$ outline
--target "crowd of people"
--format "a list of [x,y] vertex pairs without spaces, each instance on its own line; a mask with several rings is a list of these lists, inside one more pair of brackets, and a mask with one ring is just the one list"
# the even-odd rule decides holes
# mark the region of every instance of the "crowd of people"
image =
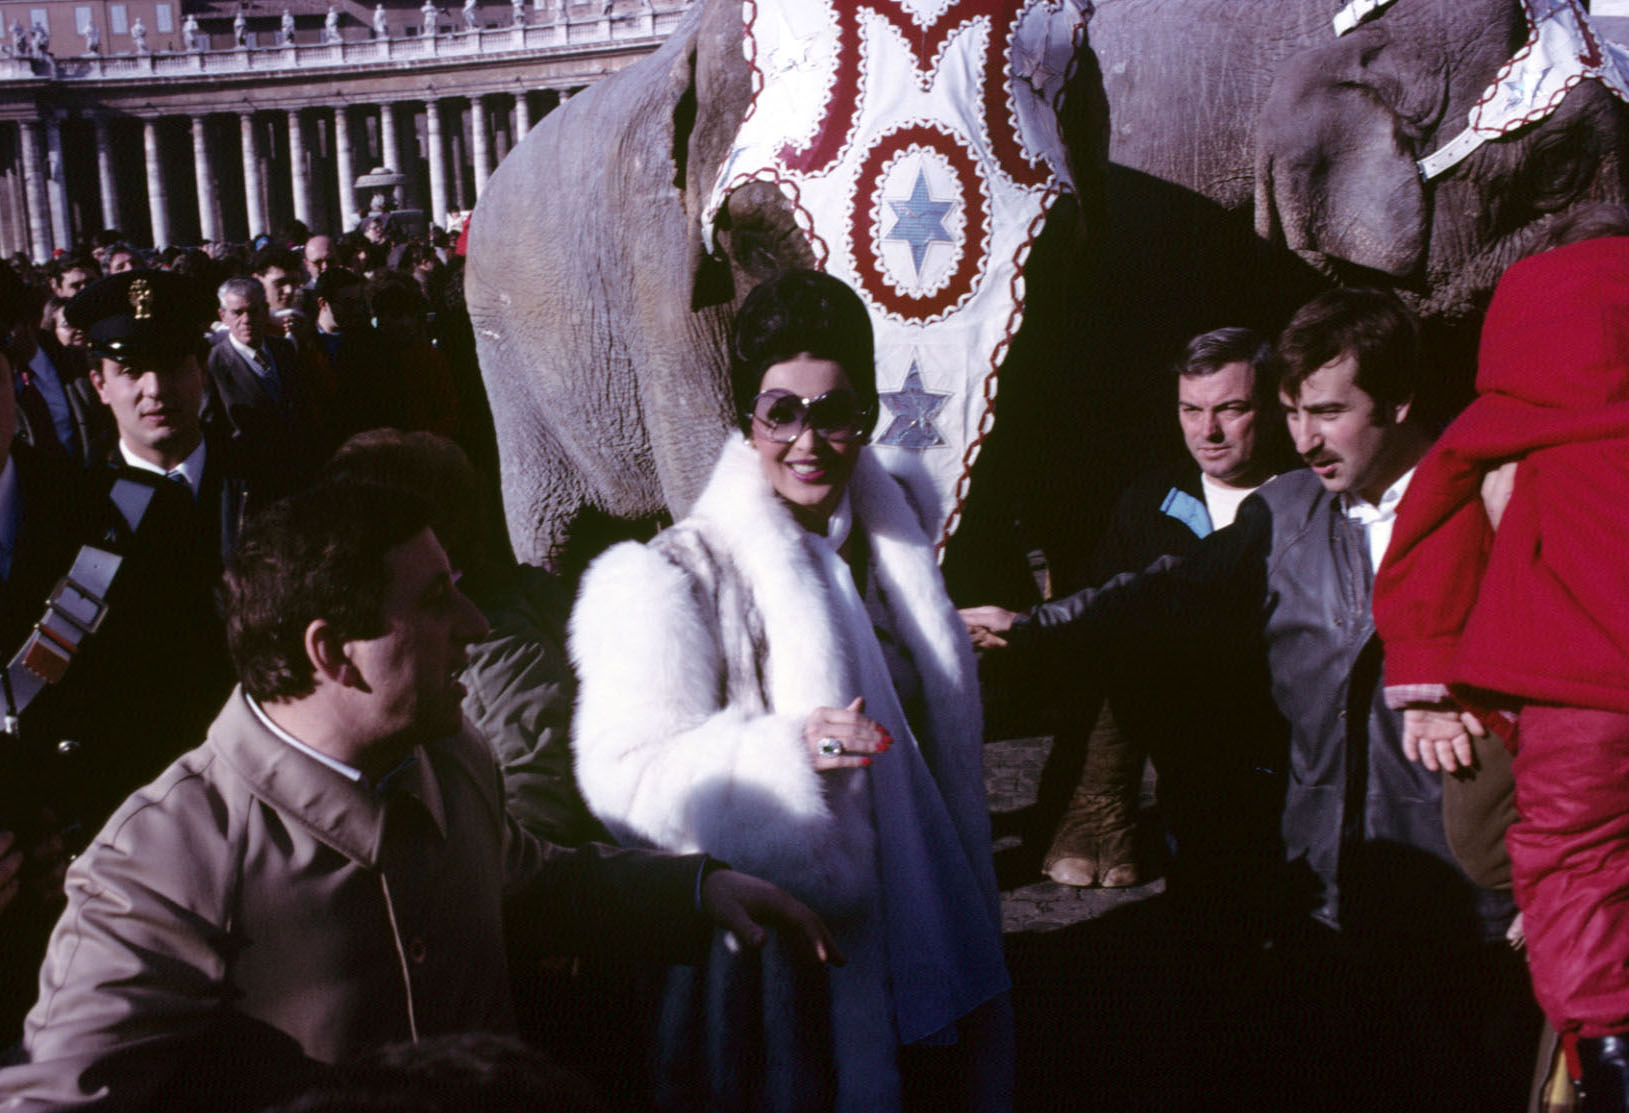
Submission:
[[[1128,488],[1094,562],[1098,586],[1024,610],[952,604],[912,504],[867,448],[878,402],[871,322],[855,292],[820,272],[783,272],[745,296],[728,339],[738,425],[690,514],[649,540],[608,546],[578,577],[514,562],[496,510],[497,458],[450,242],[389,243],[387,228],[153,257],[108,234],[42,268],[0,264],[0,642],[6,734],[0,756],[0,1042],[0,1104],[12,1109],[292,1109],[1012,1110],[1019,1053],[985,790],[978,653],[1017,659],[1062,712],[1037,811],[1040,868],[1061,885],[1134,886],[1156,867],[1134,837],[1144,762],[1156,768],[1170,907],[1222,960],[1271,965],[1292,989],[1320,1108],[1511,1109],[1629,1110],[1629,951],[1620,755],[1629,742],[1629,630],[1621,589],[1629,487],[1629,213],[1606,208],[1509,271],[1487,317],[1476,403],[1445,431],[1415,405],[1424,381],[1418,322],[1392,292],[1338,287],[1301,306],[1276,338],[1229,326],[1189,340],[1172,380],[1187,459]],[[588,1022],[598,961],[662,971],[654,982],[606,989],[639,1069],[585,1079],[546,1037]],[[1547,1084],[1561,1061],[1577,1092]]]

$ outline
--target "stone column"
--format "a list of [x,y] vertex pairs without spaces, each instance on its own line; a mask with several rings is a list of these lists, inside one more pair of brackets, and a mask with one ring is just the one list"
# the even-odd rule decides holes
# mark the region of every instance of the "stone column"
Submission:
[[516,92],[515,97],[515,132],[514,139],[517,144],[524,138],[531,128],[532,124],[530,107],[527,92],[523,89]]
[[11,127],[0,123],[0,151],[4,152],[7,173],[0,175],[0,228],[3,232],[3,242],[0,246],[6,256],[20,251],[26,258],[31,258],[32,250],[29,240],[27,210],[21,166],[20,135]]
[[476,203],[490,178],[490,147],[488,133],[488,99],[486,95],[471,97],[471,143]]
[[239,116],[248,237],[252,240],[259,235],[269,233],[268,220],[260,170],[260,164],[256,141],[256,129],[252,112],[241,112]]
[[148,118],[143,121],[145,164],[153,247],[162,248],[170,245],[170,232],[166,192],[163,179],[163,171],[157,118]]
[[463,171],[466,159],[466,148],[462,120],[462,108],[454,108],[455,124],[448,137],[452,170],[451,189],[451,200],[453,207],[461,211],[465,211],[471,208],[473,203],[468,195]]
[[[403,172],[394,107],[393,102],[383,102],[380,106],[380,127],[382,154],[385,167],[399,173]],[[399,186],[393,189],[396,204],[401,205],[403,201],[403,188]]]
[[443,143],[440,102],[434,99],[426,100],[426,130],[430,201],[430,223],[439,224],[444,220],[449,208],[446,175],[446,156]]
[[219,209],[219,200],[215,178],[209,158],[206,118],[199,114],[191,119],[195,177],[198,199],[200,233],[202,240],[218,242],[223,239]]
[[39,126],[34,120],[19,121],[21,166],[24,182],[28,229],[32,256],[35,262],[43,264],[49,260],[53,247],[49,217],[49,204],[46,194],[46,187],[39,149]]
[[94,127],[100,200],[103,228],[114,229],[120,227],[119,218],[118,190],[114,172],[112,143],[109,122],[106,116],[94,116]]
[[311,203],[309,169],[307,165],[306,146],[302,119],[299,110],[290,110],[287,114],[294,211],[295,219],[309,226],[311,219]]
[[46,149],[46,176],[48,205],[50,212],[54,244],[67,249],[72,243],[71,220],[65,176],[61,134],[61,122],[55,113],[45,111],[42,115],[45,127]]
[[356,227],[361,217],[357,211],[353,151],[349,127],[348,108],[344,105],[336,105],[334,109],[334,141],[336,161],[336,171],[339,181],[339,214],[342,233]]

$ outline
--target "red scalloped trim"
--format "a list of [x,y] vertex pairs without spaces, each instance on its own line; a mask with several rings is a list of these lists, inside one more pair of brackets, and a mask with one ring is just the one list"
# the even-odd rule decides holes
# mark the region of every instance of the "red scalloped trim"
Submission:
[[1054,185],[1043,195],[1039,210],[1026,231],[1026,236],[1014,255],[1014,269],[1009,289],[1014,307],[1001,337],[993,348],[990,359],[990,371],[985,380],[983,390],[984,409],[980,416],[977,435],[964,450],[961,471],[955,486],[953,507],[946,518],[935,546],[936,555],[941,559],[948,541],[959,525],[966,503],[972,469],[995,422],[995,405],[999,384],[1000,367],[1023,320],[1024,272],[1028,256],[1040,235],[1051,209],[1065,190]]
[[[1497,95],[1504,81],[1537,46],[1539,39],[1538,25],[1528,4],[1524,2],[1521,8],[1529,30],[1528,40],[1497,72],[1494,79],[1473,107],[1471,117],[1476,117]],[[1581,73],[1571,76],[1545,104],[1496,129],[1474,125],[1472,129],[1491,138],[1506,135],[1545,118],[1554,113],[1567,94],[1590,75]],[[1586,45],[1586,51],[1579,55],[1580,61],[1591,67],[1599,68],[1604,60],[1602,49],[1587,18],[1577,18],[1576,24]],[[1565,0],[1575,17],[1580,15],[1576,0]]]
[[[983,129],[999,167],[1017,184],[1034,187],[1046,186],[1050,173],[1031,165],[1019,141],[1007,81],[991,79],[1006,72],[1005,58],[1014,26],[1031,0],[955,0],[926,28],[895,9],[864,4],[862,0],[833,0],[839,26],[836,82],[814,141],[801,151],[787,145],[777,155],[787,168],[813,175],[824,173],[839,161],[852,139],[863,83],[859,13],[862,6],[894,27],[916,59],[919,82],[930,80],[949,40],[979,17],[990,19],[984,70]],[[997,27],[1007,26],[1007,35],[997,34]]]

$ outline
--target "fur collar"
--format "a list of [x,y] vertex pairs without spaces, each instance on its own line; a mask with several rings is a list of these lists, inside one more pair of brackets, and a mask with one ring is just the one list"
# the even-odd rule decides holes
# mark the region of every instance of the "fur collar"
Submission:
[[[724,544],[753,585],[770,644],[775,648],[769,680],[772,703],[777,710],[803,712],[821,705],[844,706],[858,689],[838,631],[837,608],[828,595],[813,546],[823,542],[802,528],[774,494],[753,448],[734,436],[726,444],[708,484],[691,511],[691,518]],[[935,748],[964,740],[970,730],[982,744],[982,715],[970,642],[946,594],[931,544],[900,485],[867,448],[861,452],[849,484],[856,533],[863,533],[872,554],[872,572],[886,600],[897,632],[921,672],[932,722],[927,737],[919,740],[932,766]]]

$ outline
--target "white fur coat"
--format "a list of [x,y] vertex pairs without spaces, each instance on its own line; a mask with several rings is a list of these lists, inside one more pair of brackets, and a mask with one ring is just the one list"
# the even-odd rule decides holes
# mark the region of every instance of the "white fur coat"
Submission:
[[[813,545],[824,543],[801,528],[775,496],[751,447],[732,437],[690,516],[646,546],[627,542],[606,552],[585,575],[569,634],[580,686],[574,732],[579,786],[591,809],[626,843],[715,855],[741,870],[767,878],[808,902],[834,925],[851,963],[833,983],[834,1009],[844,982],[861,979],[878,982],[873,1004],[883,1002],[881,941],[875,923],[877,872],[867,770],[815,773],[802,738],[804,720],[815,707],[846,707],[860,691],[839,612],[829,596]],[[864,535],[876,588],[889,609],[889,622],[920,676],[926,722],[919,723],[918,741],[996,922],[1000,916],[982,774],[982,717],[972,648],[947,594],[929,542],[895,480],[864,451],[849,485],[855,533]],[[880,1012],[845,1034],[891,1047],[885,1002]]]
[[[804,720],[816,706],[845,707],[859,691],[837,612],[827,594],[810,537],[776,499],[752,450],[732,438],[690,517],[646,547],[631,542],[610,549],[588,570],[571,621],[571,650],[581,683],[574,732],[579,784],[590,807],[626,842],[688,852],[705,851],[789,889],[826,914],[840,915],[868,895],[874,872],[865,772],[816,774],[801,737]],[[964,628],[949,601],[932,551],[896,482],[865,452],[849,485],[857,532],[864,532],[894,626],[922,677],[928,719],[918,739],[972,861],[989,860],[990,840],[982,777],[982,720],[974,661]],[[992,872],[987,897],[997,900]]]

